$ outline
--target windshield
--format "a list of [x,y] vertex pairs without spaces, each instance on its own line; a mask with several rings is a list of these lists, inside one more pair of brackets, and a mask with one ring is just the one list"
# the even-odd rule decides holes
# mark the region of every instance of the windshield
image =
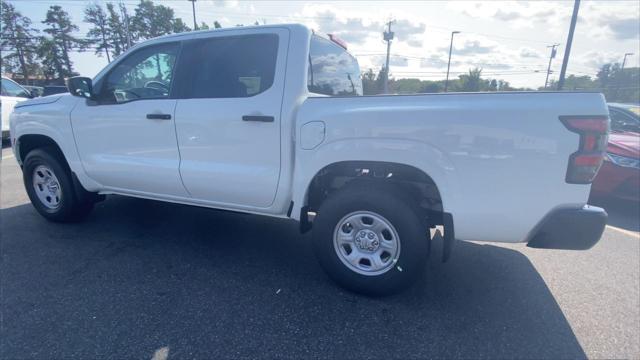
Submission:
[[611,122],[611,130],[619,132],[627,131],[636,132],[640,132],[640,116],[637,115],[639,107],[635,107],[631,106],[627,107],[610,106],[609,110]]

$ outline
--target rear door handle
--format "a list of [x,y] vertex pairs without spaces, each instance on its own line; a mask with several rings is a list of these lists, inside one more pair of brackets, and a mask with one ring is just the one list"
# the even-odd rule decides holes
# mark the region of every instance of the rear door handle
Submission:
[[243,121],[248,121],[267,122],[274,122],[274,117],[272,116],[249,115],[248,115],[244,115],[242,118]]
[[169,120],[171,119],[171,115],[169,114],[161,114],[154,113],[150,114],[147,114],[146,117],[147,119],[158,120]]

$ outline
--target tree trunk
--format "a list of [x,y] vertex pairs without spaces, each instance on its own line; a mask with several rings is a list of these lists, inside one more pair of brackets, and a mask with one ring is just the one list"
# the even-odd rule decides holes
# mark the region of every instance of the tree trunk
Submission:
[[24,79],[25,84],[28,84],[28,76],[29,78],[28,68],[26,62],[24,58],[24,54],[21,48],[17,48],[16,51],[18,55],[18,58]]
[[107,44],[105,30],[104,26],[101,26],[101,31],[103,43],[103,48],[105,52],[108,62],[109,63],[111,62]]

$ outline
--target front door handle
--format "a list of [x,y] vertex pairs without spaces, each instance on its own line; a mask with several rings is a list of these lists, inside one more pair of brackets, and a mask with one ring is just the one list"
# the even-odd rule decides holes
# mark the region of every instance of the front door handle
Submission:
[[147,114],[146,117],[147,119],[158,120],[169,120],[171,119],[171,115],[169,114],[163,114],[154,113],[150,114]]
[[242,118],[243,121],[248,121],[267,122],[274,122],[274,117],[272,116],[249,115],[248,115],[244,115]]

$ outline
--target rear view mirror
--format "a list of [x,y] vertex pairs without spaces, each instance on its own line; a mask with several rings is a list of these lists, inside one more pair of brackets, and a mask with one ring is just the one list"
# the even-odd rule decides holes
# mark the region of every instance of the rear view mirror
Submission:
[[83,97],[89,99],[93,99],[93,95],[92,80],[86,77],[72,77],[66,80],[66,84],[69,91],[73,96]]

